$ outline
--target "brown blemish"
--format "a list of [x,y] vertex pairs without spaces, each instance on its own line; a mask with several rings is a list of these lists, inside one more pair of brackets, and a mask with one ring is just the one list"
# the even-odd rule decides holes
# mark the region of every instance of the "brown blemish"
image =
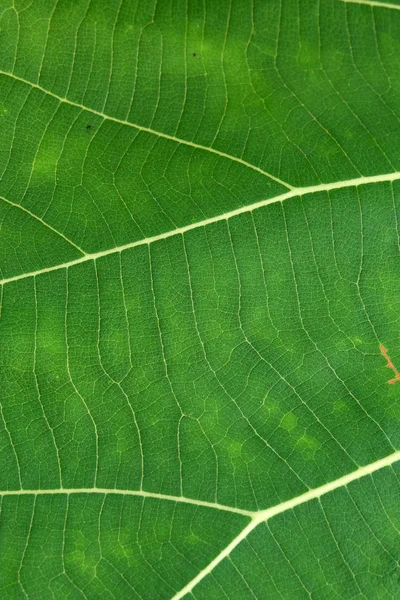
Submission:
[[395,377],[387,382],[389,383],[387,384],[393,384],[400,380],[400,374],[399,372],[394,365],[390,358],[388,354],[388,350],[381,344],[380,345],[380,349],[381,353],[385,358],[387,362],[387,367],[393,370]]

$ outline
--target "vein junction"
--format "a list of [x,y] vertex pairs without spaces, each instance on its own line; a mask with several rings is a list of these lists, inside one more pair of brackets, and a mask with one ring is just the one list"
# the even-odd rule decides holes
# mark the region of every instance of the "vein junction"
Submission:
[[181,227],[166,232],[161,234],[142,239],[123,245],[95,253],[84,253],[84,256],[69,262],[58,264],[53,266],[22,274],[0,280],[0,286],[10,282],[73,266],[80,263],[98,259],[104,256],[121,252],[139,246],[148,244],[177,235],[181,235],[191,230],[203,227],[216,222],[223,221],[244,213],[251,212],[259,208],[278,202],[282,202],[293,197],[322,192],[327,192],[338,189],[376,183],[389,182],[400,180],[400,172],[394,172],[392,173],[358,178],[336,182],[305,187],[294,188],[290,191],[255,203],[238,208],[228,212]]
[[39,85],[8,72],[0,70],[0,75],[4,75],[37,89],[46,94],[55,98],[60,102],[70,105],[107,120],[123,125],[166,139],[201,150],[207,151],[241,164],[258,172],[266,176],[288,189],[294,189],[291,185],[268,172],[238,157],[226,153],[217,149],[180,138],[122,119],[117,118],[70,100],[68,98],[62,97],[46,89]]
[[173,496],[141,491],[96,488],[84,489],[66,489],[28,490],[9,490],[0,492],[0,496],[42,495],[69,494],[114,494],[128,496],[136,496],[161,500],[185,503],[241,514],[250,520],[237,536],[185,586],[174,595],[171,600],[179,600],[184,597],[202,580],[213,571],[215,567],[231,554],[234,549],[260,524],[279,514],[334,491],[339,488],[344,487],[357,480],[372,474],[380,469],[391,466],[400,459],[400,450],[390,455],[360,468],[344,476],[270,508],[258,511],[248,511],[234,507],[177,496]]
[[294,508],[299,505],[322,496],[361,478],[371,474],[380,469],[392,464],[400,459],[400,451],[393,454],[359,469],[347,475],[320,487],[309,491],[297,497],[265,510],[254,513],[251,521],[232,541],[229,545],[225,548],[195,577],[185,586],[173,596],[172,600],[179,600],[184,597],[203,579],[213,571],[215,567],[231,554],[231,553],[259,524],[283,512]]
[[128,496],[135,496],[191,504],[239,514],[249,517],[257,524],[267,520],[276,515],[294,508],[299,505],[320,497],[341,487],[346,486],[355,481],[391,465],[400,460],[400,450],[396,452],[356,470],[342,477],[316,488],[310,490],[296,497],[266,509],[255,511],[250,511],[226,505],[194,499],[182,496],[176,496],[138,490],[103,488],[65,488],[30,490],[31,489],[9,490],[0,491],[0,496],[43,495],[70,494],[112,494]]

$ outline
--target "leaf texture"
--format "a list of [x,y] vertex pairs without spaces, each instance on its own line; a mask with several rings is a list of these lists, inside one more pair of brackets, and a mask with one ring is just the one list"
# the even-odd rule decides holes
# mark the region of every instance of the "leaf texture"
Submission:
[[6,599],[209,600],[400,599],[400,450],[400,267],[400,156],[397,142],[400,135],[399,2],[331,0],[212,1],[0,0],[0,307],[0,596]]

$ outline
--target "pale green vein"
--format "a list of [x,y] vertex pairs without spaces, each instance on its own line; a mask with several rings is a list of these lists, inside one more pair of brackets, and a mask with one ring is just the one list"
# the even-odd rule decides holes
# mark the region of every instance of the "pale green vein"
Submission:
[[2,196],[0,196],[0,199],[6,203],[24,212],[34,219],[39,222],[45,227],[49,229],[58,236],[62,237],[67,243],[71,245],[75,248],[85,257],[87,254],[86,252],[71,240],[68,238],[61,232],[56,229],[26,208],[19,204],[13,202],[9,200]]
[[238,215],[252,211],[277,202],[282,202],[293,197],[356,186],[400,180],[400,172],[391,173],[373,176],[363,177],[326,184],[320,184],[313,186],[295,188],[288,192],[248,205],[233,210],[210,218],[168,231],[164,233],[139,240],[123,245],[95,253],[84,253],[85,255],[77,259],[64,263],[7,278],[0,280],[0,285],[54,271],[61,269],[68,268],[80,263],[98,259],[105,256],[140,246],[153,243],[159,240],[166,239],[173,236],[186,233],[191,230],[207,226],[213,223],[229,219]]
[[239,163],[273,180],[288,189],[293,189],[293,186],[270,173],[242,159],[211,147],[206,146],[161,132],[121,119],[112,116],[96,110],[58,95],[46,89],[39,85],[8,72],[0,70],[0,75],[4,75],[30,86],[56,99],[60,102],[70,105],[110,121],[127,126],[131,127],[137,130],[184,145],[211,153],[230,160],[234,162]]
[[340,0],[340,1],[351,4],[359,4],[364,5],[389,9],[400,10],[400,5],[395,5],[390,3],[382,2],[371,0]]
[[126,496],[133,496],[181,503],[204,507],[222,511],[236,513],[252,518],[259,513],[226,505],[194,499],[188,497],[169,495],[138,490],[106,488],[92,487],[94,488],[67,488],[39,489],[35,490],[31,489],[9,490],[0,491],[0,496],[10,496],[31,495],[35,496],[44,495],[61,495],[88,494],[112,494]]
[[211,573],[218,564],[231,554],[234,549],[260,524],[279,514],[322,496],[342,487],[344,487],[357,480],[372,474],[381,469],[392,465],[400,460],[400,450],[391,455],[362,467],[351,473],[319,487],[309,491],[288,501],[264,510],[254,513],[252,520],[239,534],[230,544],[194,578],[183,588],[175,594],[171,600],[179,600],[189,593],[205,577]]
[[6,490],[0,491],[0,496],[41,495],[49,495],[96,494],[110,494],[148,498],[195,505],[224,511],[237,513],[252,518],[258,524],[267,520],[274,516],[317,498],[369,475],[381,469],[392,465],[400,460],[400,450],[385,457],[361,467],[339,478],[271,507],[255,511],[251,511],[218,503],[205,501],[183,496],[178,496],[140,490],[95,487],[89,488],[74,488],[28,489]]

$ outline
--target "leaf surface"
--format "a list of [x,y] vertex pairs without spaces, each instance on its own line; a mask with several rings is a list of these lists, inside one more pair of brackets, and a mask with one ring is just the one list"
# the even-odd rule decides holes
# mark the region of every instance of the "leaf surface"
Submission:
[[400,597],[399,542],[400,239],[399,62],[400,17],[398,2],[323,0],[184,2],[0,0],[0,274],[1,296],[0,341],[0,523],[1,597],[8,599],[289,599],[395,599]]

